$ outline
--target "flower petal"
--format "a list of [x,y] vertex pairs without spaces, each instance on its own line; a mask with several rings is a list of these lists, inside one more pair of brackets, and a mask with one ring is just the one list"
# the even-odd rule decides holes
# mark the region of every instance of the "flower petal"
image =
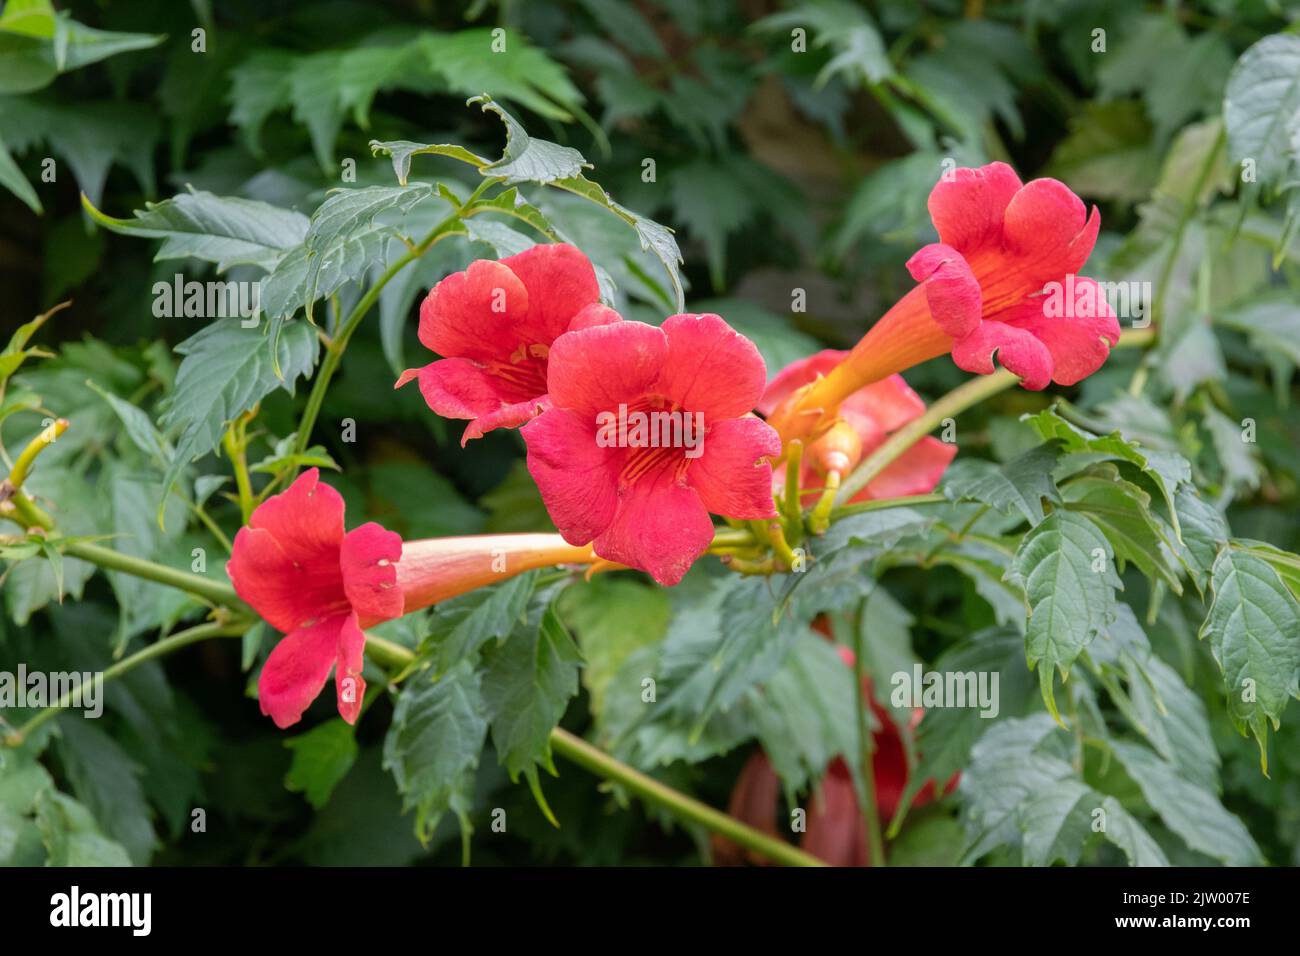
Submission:
[[1092,220],[1088,217],[1085,205],[1067,186],[1057,180],[1045,178],[1031,181],[1015,194],[1006,208],[1004,224],[1004,246],[1011,254],[1032,260],[1031,273],[1038,282],[1077,271],[1091,254],[1100,218],[1094,209]]
[[745,520],[776,517],[772,493],[772,470],[770,460],[780,455],[781,441],[775,430],[757,418],[747,417],[717,421],[705,433],[702,454],[687,467],[687,481],[696,492],[707,510],[718,515]]
[[667,355],[668,345],[663,330],[642,323],[624,321],[567,333],[556,339],[550,350],[548,361],[548,393],[554,406],[581,412],[589,418],[594,435],[595,416],[604,411],[616,412],[620,403],[635,401],[646,393],[658,377]]
[[995,162],[979,168],[957,168],[949,177],[941,179],[932,190],[927,205],[941,242],[963,252],[967,252],[999,241],[1002,233],[1004,213],[1009,203],[1021,188],[1021,181],[1013,169],[1005,163]]
[[846,774],[831,772],[825,776],[812,796],[806,823],[806,831],[800,841],[800,848],[833,866],[846,867],[859,867],[869,865],[866,830],[851,777]]
[[431,410],[447,418],[471,419],[461,439],[462,447],[469,441],[497,428],[519,426],[541,412],[548,404],[545,395],[531,395],[531,389],[519,387],[519,383],[494,374],[491,369],[468,359],[455,358],[436,361],[422,368],[405,371],[394,386],[399,388],[413,379],[417,379],[421,393]]
[[587,306],[597,303],[599,299],[599,286],[594,269],[589,259],[574,246],[566,244],[538,244],[516,255],[500,260],[520,280],[527,291],[528,313],[525,324],[529,343],[549,344],[570,328],[570,321]]
[[1046,314],[1048,298],[1040,296],[1032,298],[1000,318],[1009,325],[1026,330],[1046,346],[1053,361],[1052,379],[1060,385],[1073,385],[1097,371],[1109,356],[1110,348],[1118,341],[1120,334],[1119,322],[1095,279],[1076,276],[1072,278],[1074,297],[1072,302],[1064,302],[1066,315],[1050,316]]
[[238,594],[278,630],[289,632],[301,626],[306,621],[339,611],[347,606],[339,563],[339,549],[343,536],[344,501],[334,489],[319,482],[319,471],[314,468],[303,473],[286,491],[272,497],[254,510],[248,525],[238,531],[226,570]]
[[924,401],[906,382],[901,375],[896,374],[858,390],[841,404],[840,413],[846,417],[857,415],[869,418],[877,428],[886,432],[892,432],[923,414],[925,410]]
[[783,401],[797,389],[827,374],[848,356],[848,351],[827,349],[806,358],[796,360],[779,371],[768,384],[756,408],[765,416],[770,416]]
[[336,700],[338,711],[343,720],[351,725],[356,723],[362,707],[366,684],[363,678],[365,634],[359,625],[356,613],[346,618],[340,627],[336,650],[335,672]]
[[927,436],[912,446],[874,478],[853,500],[858,501],[899,497],[929,493],[936,487],[945,470],[956,455],[958,446]]
[[906,265],[913,278],[924,283],[927,302],[934,321],[943,331],[954,338],[960,338],[974,329],[981,320],[983,297],[979,283],[965,258],[951,246],[937,243],[925,246],[909,259]]
[[357,617],[367,627],[384,620],[399,617],[403,612],[402,592],[397,588],[397,565],[402,555],[402,540],[398,534],[387,530],[377,523],[369,522],[354,529],[345,535],[340,551],[340,563],[344,590]]
[[527,467],[537,485],[552,520],[565,540],[576,545],[586,545],[608,528],[616,513],[618,474],[623,454],[622,449],[601,447],[596,443],[596,421],[587,415],[567,409],[551,408],[520,430],[527,444]]
[[594,541],[594,550],[601,557],[645,571],[665,587],[677,584],[697,558],[706,551],[713,538],[714,529],[704,505],[695,491],[677,480],[675,467],[669,465],[645,473],[620,489],[618,509],[612,524]]
[[585,307],[572,317],[569,323],[567,331],[574,331],[623,321],[622,316],[615,310],[599,303],[594,303]]
[[486,361],[495,358],[506,361],[522,342],[519,329],[528,320],[530,299],[523,283],[506,264],[490,260],[476,260],[464,271],[447,276],[430,291],[420,308],[419,339],[430,350],[446,358],[458,357]]
[[297,722],[322,690],[338,656],[340,630],[350,621],[355,628],[355,618],[346,612],[327,617],[288,633],[273,649],[264,665],[258,680],[258,695],[261,712],[271,717],[279,728],[283,729]]
[[1047,347],[1028,331],[997,321],[986,321],[970,334],[954,342],[952,355],[956,365],[964,370],[981,374],[990,374],[995,370],[992,359],[995,352],[1001,365],[1022,378],[1022,386],[1029,390],[1042,390],[1052,379],[1052,359]]
[[750,412],[762,398],[766,381],[766,366],[754,343],[733,329],[717,314],[681,314],[668,317],[661,327],[668,340],[667,354],[656,390],[690,411],[703,412],[708,426],[722,419],[735,418]]

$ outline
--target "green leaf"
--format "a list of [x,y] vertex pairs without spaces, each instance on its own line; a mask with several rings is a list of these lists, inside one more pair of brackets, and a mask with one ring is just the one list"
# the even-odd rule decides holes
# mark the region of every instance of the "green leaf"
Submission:
[[1190,481],[1190,464],[1181,456],[1173,452],[1144,448],[1126,439],[1117,431],[1104,436],[1095,435],[1075,426],[1060,416],[1053,407],[1036,414],[1021,417],[1045,440],[1059,442],[1063,453],[1076,460],[1064,459],[1061,465],[1105,461],[1115,461],[1137,469],[1142,480],[1151,482],[1164,499],[1176,534],[1181,538],[1181,529],[1173,498],[1178,488]]
[[419,183],[409,186],[390,187],[374,186],[357,189],[334,190],[313,215],[303,243],[307,253],[307,269],[305,279],[307,317],[311,319],[312,307],[329,252],[335,251],[341,242],[368,228],[379,215],[389,213],[403,215],[432,194],[432,188],[428,184]]
[[809,631],[798,635],[783,666],[747,697],[743,709],[789,798],[816,784],[832,760],[842,754],[852,767],[857,768],[856,700],[853,671],[846,667],[835,646]]
[[0,136],[0,185],[11,191],[33,211],[39,215],[43,212],[42,206],[34,189],[18,167],[5,145],[4,140]]
[[524,616],[538,577],[537,572],[527,572],[489,588],[481,588],[435,606],[430,619],[430,633],[422,643],[421,652],[434,654],[439,672],[449,670],[460,661],[472,658],[489,640],[501,640],[511,633]]
[[297,377],[309,375],[315,364],[319,345],[314,329],[305,322],[288,323],[275,347],[283,377],[276,376],[267,338],[260,329],[242,328],[240,319],[232,318],[217,320],[177,346],[175,351],[184,356],[161,422],[165,429],[179,428],[175,455],[164,477],[163,490],[167,494],[187,464],[218,446],[227,424],[279,387],[292,394]]
[[1064,680],[1078,655],[1115,616],[1115,589],[1123,586],[1115,570],[1113,550],[1098,528],[1083,515],[1057,510],[1024,536],[1007,572],[1007,579],[1024,587],[1030,612],[1025,638],[1029,667],[1038,669],[1042,696],[1051,714],[1060,721],[1054,698],[1053,670],[1059,670]]
[[1136,566],[1153,584],[1158,578],[1177,594],[1182,594],[1182,585],[1176,569],[1170,562],[1176,544],[1159,518],[1150,511],[1150,495],[1141,488],[1120,478],[1116,469],[1110,464],[1095,467],[1093,472],[1070,480],[1060,491],[1069,511],[1086,514],[1105,535],[1112,547],[1121,572],[1128,563]]
[[0,16],[0,94],[31,92],[46,86],[59,75],[124,52],[152,47],[162,42],[164,36],[98,30],[74,21],[64,12],[56,13],[50,4],[41,1],[26,3],[9,0]]
[[985,717],[976,707],[931,709],[917,726],[915,745],[920,757],[916,767],[910,772],[893,821],[890,825],[890,834],[898,832],[908,808],[926,783],[932,781],[943,784],[968,765],[972,747],[996,721],[1023,715],[1034,698],[1034,682],[1024,663],[1024,640],[1020,631],[1008,626],[979,632],[944,652],[934,663],[933,670],[942,673],[988,673],[990,682],[996,675],[998,692],[998,714]]
[[36,806],[36,823],[48,853],[47,865],[67,867],[124,867],[132,865],[132,859],[122,845],[104,836],[91,813],[84,806],[65,794],[51,789],[40,792]]
[[1146,747],[1119,740],[1111,742],[1115,755],[1128,774],[1137,784],[1146,800],[1171,830],[1182,838],[1190,848],[1230,865],[1248,866],[1261,864],[1262,856],[1250,833],[1237,817],[1224,808],[1214,793],[1199,786],[1182,776],[1173,765],[1161,759]]
[[950,471],[944,483],[944,493],[951,501],[972,500],[983,502],[1006,514],[1016,509],[1034,526],[1044,519],[1043,500],[1059,503],[1060,497],[1051,474],[1059,456],[1056,449],[1048,445],[1041,445],[1000,466],[988,461],[972,460],[955,475]]
[[104,227],[121,234],[163,239],[154,261],[193,257],[216,264],[219,272],[236,265],[249,264],[271,271],[291,249],[302,243],[308,232],[308,219],[300,213],[259,201],[233,197],[220,197],[204,191],[190,191],[159,203],[147,203],[144,211],[136,210],[134,219],[119,219],[102,214],[84,194],[81,202],[92,219]]
[[425,144],[408,141],[384,141],[372,140],[369,145],[373,155],[388,155],[392,162],[395,176],[401,186],[407,186],[412,157],[419,155],[438,155],[450,157],[480,169],[489,165],[489,161],[456,144]]
[[121,842],[136,865],[146,865],[158,843],[150,818],[152,814],[140,785],[140,769],[114,739],[78,715],[59,722],[62,732],[59,748],[75,793],[89,807],[108,835]]
[[1253,45],[1240,57],[1232,69],[1224,96],[1223,111],[1231,154],[1234,160],[1254,159],[1259,183],[1276,187],[1289,175],[1295,161],[1293,147],[1300,130],[1300,36],[1279,33],[1264,38]]
[[1151,128],[1139,103],[1133,100],[1121,99],[1108,102],[1089,102],[1084,104],[1083,112],[1070,120],[1070,135],[1060,142],[1054,151],[1046,173],[1070,184],[1071,188],[1090,197],[1136,202],[1146,199],[1155,184],[1159,156],[1151,141]]
[[506,142],[501,158],[480,168],[480,173],[485,176],[503,178],[506,183],[536,182],[543,184],[582,176],[584,169],[591,167],[580,152],[574,148],[531,137],[517,120],[488,96],[471,98],[470,104],[479,104],[483,111],[496,113],[506,127]]
[[1189,570],[1199,592],[1203,593],[1213,566],[1220,549],[1229,537],[1230,532],[1224,516],[1211,504],[1203,499],[1192,486],[1183,486],[1176,492],[1175,501],[1182,529],[1184,564]]
[[529,622],[519,627],[506,641],[485,650],[482,695],[490,716],[492,739],[500,761],[514,781],[523,772],[535,782],[537,765],[554,774],[549,737],[578,688],[579,651],[552,606],[547,605],[538,623]]
[[417,44],[430,69],[452,90],[467,96],[483,93],[515,102],[548,119],[568,122],[580,109],[583,96],[569,79],[564,69],[543,51],[531,46],[521,34],[508,30],[500,34],[495,29],[479,28],[448,34],[425,33],[418,38]]
[[566,588],[556,603],[560,615],[575,634],[586,663],[582,671],[582,681],[590,696],[592,713],[599,718],[604,709],[604,696],[609,683],[626,660],[638,649],[656,644],[666,633],[671,611],[667,595],[664,591],[627,578],[614,578],[602,575]]
[[1262,770],[1267,774],[1267,732],[1270,721],[1275,729],[1290,697],[1300,696],[1300,603],[1270,564],[1251,553],[1224,546],[1214,564],[1211,575],[1212,603],[1198,636],[1207,639],[1223,673],[1223,684],[1230,718],[1243,735],[1248,727],[1259,744]]
[[868,13],[862,8],[845,0],[812,0],[796,7],[767,17],[755,24],[754,29],[788,36],[793,27],[811,29],[814,35],[814,48],[829,48],[833,55],[817,76],[817,85],[824,85],[833,77],[842,77],[852,86],[873,85],[893,75],[893,68],[879,32]]
[[290,791],[303,793],[309,804],[319,811],[327,804],[334,789],[347,774],[356,760],[358,749],[353,728],[341,719],[335,718],[321,724],[307,732],[285,740],[284,745],[293,752],[293,759],[284,784]]
[[436,680],[415,679],[400,693],[384,746],[384,767],[394,775],[405,811],[416,810],[416,835],[426,843],[443,814],[451,810],[462,820],[462,829],[468,826],[467,816],[471,806],[474,775],[489,725],[478,676],[464,659]]

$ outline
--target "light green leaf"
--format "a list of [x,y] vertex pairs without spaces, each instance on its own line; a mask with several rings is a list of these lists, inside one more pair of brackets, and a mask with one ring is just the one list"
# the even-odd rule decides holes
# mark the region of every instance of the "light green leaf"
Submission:
[[1229,714],[1241,734],[1249,728],[1259,744],[1262,768],[1267,774],[1267,732],[1270,721],[1276,729],[1289,699],[1300,695],[1300,603],[1270,564],[1251,553],[1224,546],[1214,564],[1211,576],[1212,604],[1198,636],[1208,639],[1221,669]]
[[327,804],[334,789],[350,770],[358,755],[358,749],[353,728],[341,719],[335,717],[302,734],[285,740],[284,745],[293,752],[293,759],[285,781],[286,788],[294,792],[301,792],[312,807],[319,810]]
[[204,191],[192,191],[158,203],[147,203],[144,211],[137,210],[133,219],[121,219],[108,216],[95,208],[84,194],[82,204],[94,221],[115,232],[142,237],[164,239],[154,261],[192,257],[217,264],[218,271],[224,271],[234,265],[249,264],[271,271],[288,252],[303,241],[308,232],[308,220],[302,214],[258,201],[232,197],[219,197]]
[[1168,827],[1185,841],[1190,848],[1230,865],[1249,866],[1263,862],[1260,850],[1241,820],[1224,808],[1214,793],[1195,784],[1180,774],[1175,767],[1145,747],[1124,741],[1112,741],[1115,755],[1128,774],[1137,784],[1146,800]]
[[1064,680],[1078,655],[1115,616],[1115,589],[1123,586],[1115,570],[1113,549],[1095,524],[1082,515],[1066,511],[1056,511],[1024,536],[1005,577],[1024,588],[1030,610],[1025,639],[1029,667],[1038,669],[1041,693],[1050,712],[1059,721],[1053,690],[1054,670],[1059,670]]
[[400,694],[384,745],[384,767],[394,775],[405,810],[416,809],[416,835],[426,843],[444,813],[454,812],[466,827],[472,797],[473,777],[486,737],[488,722],[478,675],[464,659],[434,682],[422,677],[410,682]]
[[162,418],[163,428],[181,430],[176,442],[176,454],[163,480],[164,492],[168,492],[184,468],[195,459],[218,446],[227,424],[279,387],[292,394],[297,377],[311,374],[320,345],[312,327],[303,321],[286,324],[275,351],[284,377],[276,376],[266,336],[258,329],[243,328],[238,318],[220,319],[175,347],[184,358],[177,372],[175,385]]

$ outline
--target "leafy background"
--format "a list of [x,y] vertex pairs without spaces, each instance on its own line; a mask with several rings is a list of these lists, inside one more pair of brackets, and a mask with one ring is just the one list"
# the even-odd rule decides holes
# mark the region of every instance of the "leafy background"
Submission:
[[[834,754],[854,752],[852,677],[808,623],[828,612],[843,643],[860,628],[879,697],[910,663],[1000,672],[1001,715],[932,711],[908,739],[920,781],[963,771],[957,793],[894,822],[893,863],[1300,863],[1300,738],[1287,707],[1300,669],[1300,540],[1295,366],[1300,362],[1300,43],[1296,4],[1279,0],[802,3],[593,0],[575,3],[65,2],[10,0],[0,12],[0,275],[6,332],[71,298],[31,339],[1,356],[0,435],[11,457],[55,413],[73,421],[28,483],[69,535],[114,534],[110,547],[184,568],[202,547],[214,576],[240,515],[218,446],[229,422],[244,415],[258,485],[307,460],[333,464],[353,522],[372,518],[409,537],[550,528],[511,432],[458,447],[459,426],[430,415],[415,390],[390,391],[396,371],[423,362],[412,316],[423,289],[470,261],[562,235],[594,258],[609,298],[629,317],[658,323],[683,291],[689,311],[717,311],[757,342],[772,370],[825,345],[846,347],[910,285],[901,263],[932,235],[924,200],[943,165],[1008,160],[1023,176],[1054,175],[1103,209],[1103,232],[1088,270],[1101,279],[1151,281],[1157,344],[1119,352],[1079,389],[1005,393],[961,417],[947,508],[861,515],[832,529],[814,572],[798,580],[729,577],[708,559],[670,593],[628,573],[585,583],[532,575],[380,628],[438,674],[379,697],[354,734],[321,704],[287,737],[258,715],[251,689],[272,635],[195,646],[110,684],[104,720],[60,719],[0,762],[0,859],[12,863],[457,863],[466,833],[475,863],[696,863],[709,858],[703,837],[567,764],[553,777],[545,735],[557,721],[675,786],[720,807],[756,744],[772,755],[791,805],[801,805]],[[99,669],[203,611],[177,592],[70,558],[49,561],[16,545],[7,550],[0,665]],[[385,268],[457,206],[453,234],[390,281],[348,347],[311,436],[293,433],[323,351],[305,313],[332,334]],[[187,278],[267,278],[269,335],[228,320],[154,316],[152,286],[180,272]],[[966,378],[941,360],[908,375],[931,400]],[[1098,546],[1119,569],[1069,590],[1058,583]],[[504,181],[473,197],[488,174],[445,149],[414,154],[401,144],[461,144]],[[643,674],[664,688],[655,708],[640,703]],[[620,204],[621,213],[573,179],[585,173]],[[551,826],[523,777],[539,786],[561,827]],[[1098,805],[1111,821],[1104,839],[1089,828]],[[1240,679],[1257,682],[1258,700],[1239,702]],[[491,832],[493,809],[506,810],[507,833]],[[192,809],[206,810],[207,832],[192,832]],[[465,103],[483,93],[508,114]]]

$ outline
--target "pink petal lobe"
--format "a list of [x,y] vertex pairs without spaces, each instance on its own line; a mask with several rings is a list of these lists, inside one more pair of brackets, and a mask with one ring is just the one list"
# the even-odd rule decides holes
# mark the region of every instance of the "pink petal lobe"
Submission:
[[611,525],[595,539],[594,550],[601,557],[645,571],[665,587],[677,584],[693,564],[707,549],[712,541],[714,530],[706,509],[695,491],[677,480],[674,467],[669,466],[645,472],[633,482],[620,488],[618,510]]
[[997,321],[982,322],[976,330],[953,344],[953,358],[956,365],[964,370],[981,374],[990,374],[994,371],[993,358],[994,353],[1002,366],[1022,378],[1022,386],[1029,390],[1042,390],[1052,379],[1052,359],[1047,347],[1028,331]]
[[715,314],[682,314],[668,317],[661,327],[668,341],[667,355],[656,390],[689,411],[704,412],[708,426],[721,419],[735,418],[750,412],[762,398],[766,381],[766,367],[755,345]]
[[781,442],[775,430],[756,417],[720,420],[710,427],[704,438],[702,455],[690,463],[687,469],[687,481],[696,492],[706,509],[714,514],[745,520],[776,517],[772,493],[772,470],[770,460],[781,454]]
[[340,631],[353,617],[346,613],[330,616],[290,632],[273,649],[264,665],[258,681],[259,705],[262,713],[271,717],[279,728],[283,729],[297,722],[322,690],[338,655]]
[[589,259],[579,249],[567,244],[538,244],[516,255],[500,260],[522,283],[527,292],[528,312],[526,324],[530,343],[548,344],[570,328],[570,320],[588,306],[599,302],[599,288],[595,271]]
[[623,321],[570,332],[556,339],[551,347],[548,362],[547,391],[554,406],[581,412],[590,417],[594,434],[595,416],[602,412],[616,413],[620,403],[630,403],[643,396],[657,379],[666,357],[668,346],[663,330],[642,323]]
[[968,334],[981,322],[983,297],[980,285],[965,258],[951,246],[935,243],[922,248],[907,263],[907,268],[915,280],[924,283],[927,301],[933,319],[944,332],[956,339]]
[[355,724],[362,707],[366,686],[363,678],[365,634],[359,625],[356,613],[345,618],[340,627],[336,649],[335,671],[336,701],[339,714],[350,725]]
[[594,303],[585,307],[573,316],[568,325],[567,331],[573,331],[621,322],[623,317],[615,310],[599,303]]
[[521,429],[527,448],[527,467],[537,485],[552,520],[567,543],[578,545],[587,544],[608,528],[616,512],[618,497],[618,474],[624,453],[622,449],[597,445],[595,420],[585,414],[562,408],[551,408]]
[[1046,347],[1052,358],[1052,380],[1062,385],[1073,385],[1097,371],[1109,356],[1110,349],[1119,339],[1120,329],[1117,319],[1098,284],[1090,278],[1074,276],[1072,280],[1073,301],[1062,303],[1069,309],[1065,315],[1047,315],[1049,298],[1041,296],[1033,297],[1002,317],[1005,323],[1029,332]]
[[431,410],[447,418],[470,419],[461,441],[462,447],[468,441],[496,428],[518,426],[538,414],[546,405],[545,394],[533,394],[533,389],[545,387],[539,377],[536,385],[528,387],[494,373],[491,368],[466,359],[455,358],[439,360],[417,370],[407,370],[397,382],[398,387],[416,377],[421,393]]
[[448,276],[438,283],[420,306],[419,340],[430,350],[446,358],[456,357],[485,361],[495,358],[506,360],[521,344],[517,328],[527,320],[530,307],[529,295],[520,279],[504,263],[490,260],[475,260],[465,271]]
[[346,534],[340,550],[340,563],[344,590],[357,617],[366,626],[400,616],[403,612],[402,592],[396,587],[397,575],[396,565],[402,554],[402,541],[399,535],[372,521],[354,529]]
[[906,382],[901,375],[896,374],[860,389],[842,403],[841,414],[850,412],[870,418],[876,427],[886,432],[892,432],[923,414],[925,410],[924,401]]
[[911,447],[873,479],[853,500],[858,501],[926,494],[934,490],[946,469],[956,455],[957,445],[926,436]]
[[1044,280],[1078,270],[1091,251],[1092,241],[1075,242],[1084,230],[1088,217],[1084,204],[1066,185],[1054,179],[1036,179],[1025,185],[1012,199],[1006,209],[1004,227],[1004,243],[1008,253],[1033,260],[1033,274]]
[[1013,197],[1021,187],[1021,181],[1013,169],[1005,163],[995,162],[977,169],[959,168],[940,180],[933,189],[928,200],[928,208],[941,242],[963,252],[967,252],[1000,241],[1004,214]]
[[286,491],[272,497],[254,510],[249,523],[237,533],[227,571],[238,594],[278,630],[289,632],[301,626],[304,621],[333,613],[346,606],[339,563],[339,548],[343,535],[343,500],[334,489],[320,483],[317,468],[304,472]]
[[756,408],[765,416],[771,415],[782,402],[797,389],[827,374],[848,356],[848,351],[827,349],[791,363],[777,373],[768,384]]

